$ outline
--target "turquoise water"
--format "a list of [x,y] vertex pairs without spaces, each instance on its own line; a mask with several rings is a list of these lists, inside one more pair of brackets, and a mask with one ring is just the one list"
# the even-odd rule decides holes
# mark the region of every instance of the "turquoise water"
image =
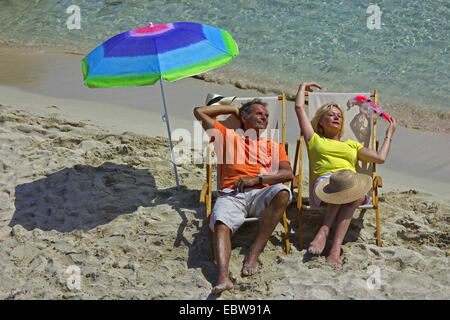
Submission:
[[[450,1],[389,1],[385,0],[365,1],[344,1],[240,0],[185,0],[179,1],[109,0],[99,1],[77,0],[0,0],[0,42],[15,42],[23,44],[50,46],[58,45],[65,50],[87,53],[99,44],[118,33],[144,26],[151,22],[155,24],[179,21],[189,21],[209,24],[227,30],[238,43],[240,53],[230,64],[208,73],[205,78],[219,82],[231,82],[240,87],[258,88],[263,91],[284,91],[291,95],[295,94],[299,81],[312,80],[322,83],[327,91],[370,91],[377,87],[385,104],[399,103],[403,106],[415,106],[421,108],[443,108],[450,111],[449,50],[449,33]],[[70,15],[65,10],[71,5],[78,5],[81,11],[81,30],[68,30],[66,23]],[[376,4],[381,10],[380,29],[369,30],[367,20],[372,14],[365,12],[370,4]]]

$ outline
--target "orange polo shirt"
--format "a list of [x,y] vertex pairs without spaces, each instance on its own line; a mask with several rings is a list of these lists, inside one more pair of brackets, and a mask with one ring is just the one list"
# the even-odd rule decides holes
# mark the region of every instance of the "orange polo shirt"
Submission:
[[[214,146],[219,166],[220,184],[220,190],[227,188],[233,188],[234,183],[240,178],[245,177],[255,177],[259,174],[267,175],[274,174],[278,171],[280,162],[287,161],[290,165],[290,161],[282,144],[268,139],[265,137],[256,138],[256,133],[250,131],[243,134],[243,132],[236,132],[232,129],[228,129],[216,120],[214,130],[209,130],[208,135],[214,138]],[[268,184],[253,186],[256,188],[262,188],[268,186]]]

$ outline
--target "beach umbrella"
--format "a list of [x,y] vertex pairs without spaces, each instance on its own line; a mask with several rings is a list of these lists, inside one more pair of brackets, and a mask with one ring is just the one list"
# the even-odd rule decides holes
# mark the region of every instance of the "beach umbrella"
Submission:
[[238,46],[227,31],[203,24],[188,22],[175,22],[164,24],[150,24],[144,27],[121,33],[109,39],[89,53],[82,61],[82,69],[85,84],[91,88],[154,85],[159,79],[164,109],[163,120],[166,124],[168,133],[177,186],[179,190],[179,184],[168,114],[162,80],[171,81],[195,75],[226,64],[238,53]]

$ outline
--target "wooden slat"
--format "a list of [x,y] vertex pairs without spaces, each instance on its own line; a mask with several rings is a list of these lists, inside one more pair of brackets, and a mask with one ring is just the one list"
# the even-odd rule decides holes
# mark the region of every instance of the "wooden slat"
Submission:
[[292,191],[294,188],[298,188],[299,184],[299,178],[297,174],[296,177],[295,175],[292,181]]
[[376,176],[375,178],[375,182],[374,182],[376,187],[382,187],[382,178],[380,176]]
[[302,225],[302,209],[303,211],[302,204],[302,192],[301,188],[302,174],[302,159],[303,155],[302,153],[303,141],[303,137],[301,134],[299,141],[299,148],[298,157],[299,169],[297,179],[297,184],[298,196],[297,200],[298,222],[298,228],[299,240],[300,250],[302,250],[303,246]]
[[208,146],[208,154],[207,173],[207,181],[208,185],[207,192],[207,203],[206,201],[207,206],[207,210],[208,218],[211,214],[212,210],[212,144],[211,142]]
[[[373,135],[372,139],[373,149],[376,153],[378,150],[378,141],[376,140],[377,120],[377,114],[374,110],[373,115]],[[377,164],[373,163],[372,168],[372,178],[374,181],[376,174],[376,165]],[[375,190],[373,187],[372,192],[372,201],[373,205],[376,205],[376,199]],[[374,103],[377,104],[378,102],[378,93],[376,88],[374,91]]]
[[[316,206],[302,205],[302,210],[314,211],[325,210],[328,208],[325,206]],[[366,204],[368,205],[361,205],[356,209],[375,209],[375,206],[371,204]]]
[[282,96],[282,144],[284,146],[286,142],[285,125],[285,94],[283,91]]
[[202,189],[200,195],[200,201],[201,203],[205,203],[206,201],[206,194],[208,190],[208,184],[209,183],[205,182],[202,187]]

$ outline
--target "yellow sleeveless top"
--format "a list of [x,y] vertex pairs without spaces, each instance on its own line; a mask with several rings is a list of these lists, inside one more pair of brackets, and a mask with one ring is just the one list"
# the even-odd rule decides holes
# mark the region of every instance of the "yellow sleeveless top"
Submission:
[[309,160],[310,172],[312,173],[313,185],[318,177],[330,173],[346,169],[356,172],[357,154],[359,150],[364,147],[360,143],[349,139],[347,141],[343,142],[319,136],[316,132],[307,144],[307,148]]

